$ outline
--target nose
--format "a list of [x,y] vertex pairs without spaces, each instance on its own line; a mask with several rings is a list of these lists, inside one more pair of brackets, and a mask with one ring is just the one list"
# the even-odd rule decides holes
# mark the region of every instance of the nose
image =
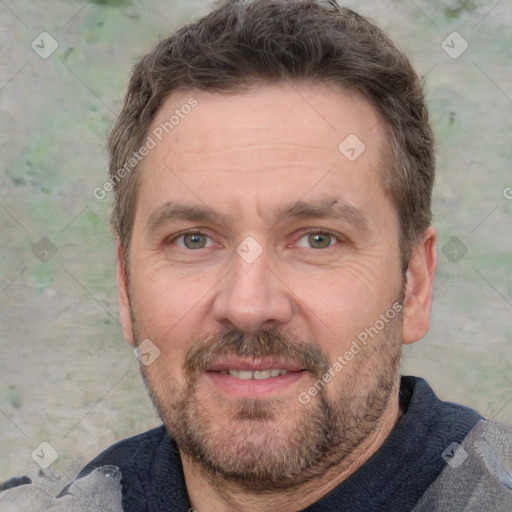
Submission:
[[248,334],[257,332],[261,329],[280,326],[287,323],[291,320],[293,312],[292,294],[289,288],[276,270],[276,265],[270,265],[265,250],[259,257],[250,263],[236,252],[233,257],[233,267],[219,284],[219,288],[213,304],[213,313],[215,320],[228,328],[235,328]]

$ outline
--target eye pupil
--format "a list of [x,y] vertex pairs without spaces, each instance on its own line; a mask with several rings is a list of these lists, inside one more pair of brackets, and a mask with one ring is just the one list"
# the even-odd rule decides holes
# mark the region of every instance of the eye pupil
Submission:
[[[316,234],[311,234],[309,237],[309,242],[313,247],[314,248],[325,248],[329,246],[330,244],[330,239],[331,235],[327,234],[323,234],[315,233]],[[318,243],[319,241],[319,245],[315,245]]]
[[[203,248],[205,244],[205,242],[204,235],[198,234],[188,234],[184,236],[184,242],[186,247],[191,249],[194,248]],[[201,237],[203,237],[202,241]],[[190,242],[192,243],[187,243]]]

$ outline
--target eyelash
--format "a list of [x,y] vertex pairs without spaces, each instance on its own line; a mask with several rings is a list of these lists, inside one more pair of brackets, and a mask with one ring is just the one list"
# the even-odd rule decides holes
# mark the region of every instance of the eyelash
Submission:
[[[328,230],[324,230],[312,228],[310,228],[303,231],[297,241],[301,239],[310,234],[330,235],[332,237],[339,243],[343,242],[345,239],[340,235],[335,233]],[[181,233],[166,241],[166,245],[172,244],[178,240],[188,235],[201,235],[205,236],[211,240],[211,237],[207,233],[200,231],[186,231],[188,232]],[[311,247],[307,248],[314,251],[322,250],[326,250],[332,248],[337,244],[333,244],[321,249],[316,249]],[[208,249],[210,247],[204,247],[197,249],[189,249],[185,247],[179,247],[182,249],[189,251],[204,249]]]

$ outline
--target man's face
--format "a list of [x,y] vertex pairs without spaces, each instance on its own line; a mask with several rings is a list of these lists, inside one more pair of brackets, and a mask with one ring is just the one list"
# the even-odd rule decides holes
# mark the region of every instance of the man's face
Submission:
[[[123,325],[134,345],[148,338],[161,352],[149,366],[142,366],[147,386],[165,424],[185,455],[226,478],[241,479],[254,488],[284,487],[322,472],[330,464],[342,461],[376,429],[397,387],[402,336],[401,306],[404,286],[400,263],[398,215],[377,174],[386,140],[376,112],[361,95],[326,88],[283,85],[261,86],[250,93],[221,95],[201,92],[172,94],[160,109],[148,134],[160,133],[160,139],[143,161],[129,260],[129,301],[121,299]],[[198,105],[164,136],[155,129],[168,120],[193,95]],[[121,297],[128,297],[123,278],[119,279]]]

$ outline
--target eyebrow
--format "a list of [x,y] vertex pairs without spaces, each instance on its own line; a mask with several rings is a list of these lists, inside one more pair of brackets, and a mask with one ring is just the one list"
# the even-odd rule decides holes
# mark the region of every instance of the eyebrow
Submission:
[[[346,203],[339,197],[325,197],[320,199],[305,201],[299,200],[271,210],[268,218],[272,223],[272,227],[285,221],[316,219],[323,219],[342,220],[365,232],[369,230],[368,221],[361,211],[355,207]],[[210,223],[221,223],[229,227],[232,218],[212,208],[205,205],[173,201],[166,203],[152,212],[146,224],[149,231],[154,231],[169,223],[182,220]]]

